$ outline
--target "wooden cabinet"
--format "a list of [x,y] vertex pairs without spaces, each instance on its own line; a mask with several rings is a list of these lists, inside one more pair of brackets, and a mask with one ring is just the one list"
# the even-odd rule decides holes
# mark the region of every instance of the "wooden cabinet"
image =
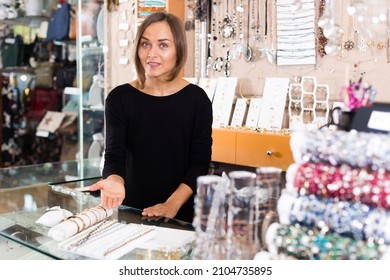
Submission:
[[289,165],[293,163],[293,158],[290,146],[290,135],[270,133],[263,133],[250,131],[226,129],[213,129],[213,149],[212,160],[214,161],[253,167],[266,166],[272,166],[280,168],[284,171],[286,171]]
[[236,163],[236,132],[232,130],[213,129],[212,138],[213,136],[212,156],[212,160],[215,161],[234,164]]

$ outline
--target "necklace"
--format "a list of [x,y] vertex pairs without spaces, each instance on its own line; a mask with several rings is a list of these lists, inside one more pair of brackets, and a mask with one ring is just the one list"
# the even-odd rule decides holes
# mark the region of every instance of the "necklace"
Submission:
[[69,243],[68,249],[71,249],[75,247],[77,248],[91,240],[92,238],[104,233],[105,232],[109,229],[121,224],[116,221],[104,221],[100,223],[99,223],[86,234],[74,242],[70,244]]
[[105,257],[110,254],[119,249],[142,237],[155,230],[156,229],[152,228],[145,231],[146,230],[141,230],[135,234],[131,237],[122,241],[111,247],[106,250],[103,254]]
[[[348,35],[348,40],[344,42],[344,49],[348,51],[352,50],[353,49],[355,45],[353,41],[352,41],[350,37],[351,35],[352,28],[353,22],[352,16],[348,15],[349,16],[349,20]],[[352,1],[350,1],[350,6],[352,3]]]
[[228,38],[232,37],[235,32],[234,26],[232,24],[232,18],[229,14],[229,5],[227,0],[225,2],[226,9],[226,13],[223,19],[223,25],[221,29],[221,33],[224,38]]
[[[250,14],[248,10],[247,17],[247,44],[245,54],[245,59],[248,63],[249,62],[252,60],[253,55],[253,51],[249,44],[250,32]],[[250,6],[250,0],[248,0],[248,9]]]
[[256,25],[255,27],[256,31],[254,36],[253,37],[254,41],[258,43],[261,42],[262,39],[260,35],[260,10],[259,12],[260,7],[260,3],[259,1],[255,1],[256,4],[257,2],[256,11]]

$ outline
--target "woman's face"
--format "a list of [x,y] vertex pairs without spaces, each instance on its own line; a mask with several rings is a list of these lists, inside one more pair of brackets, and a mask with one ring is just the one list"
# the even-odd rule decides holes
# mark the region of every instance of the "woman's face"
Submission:
[[164,21],[161,21],[150,24],[145,30],[141,37],[138,49],[138,55],[145,70],[145,74],[146,78],[157,78],[169,76],[176,63],[176,49],[172,33],[168,24]]

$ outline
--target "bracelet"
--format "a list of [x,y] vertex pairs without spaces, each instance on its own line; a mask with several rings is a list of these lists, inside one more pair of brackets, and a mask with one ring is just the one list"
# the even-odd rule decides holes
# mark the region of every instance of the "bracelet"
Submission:
[[90,213],[94,216],[95,220],[93,224],[95,224],[100,221],[100,220],[96,214],[93,209],[88,209],[83,212],[88,213]]
[[80,232],[80,227],[78,223],[74,220],[75,216],[71,216],[69,217],[65,220],[69,220],[69,221],[74,223],[75,225],[76,223],[77,228],[77,232]]
[[79,232],[84,230],[86,227],[86,225],[84,221],[80,216],[76,215],[74,218],[75,222],[76,220],[76,219],[81,221],[81,225],[82,227],[79,231]]
[[104,210],[105,214],[105,218],[109,217],[108,216],[108,213],[106,209],[104,209],[106,208],[100,205],[96,205],[98,206],[95,206],[95,208]]
[[265,215],[261,228],[261,242],[264,249],[267,249],[266,240],[266,234],[269,226],[273,223],[278,222],[278,214],[274,211],[270,211]]
[[88,217],[90,216],[86,214],[88,213],[84,212],[80,214],[80,215],[84,216],[88,219],[89,223],[87,227],[89,227],[93,225],[91,218],[92,217]]

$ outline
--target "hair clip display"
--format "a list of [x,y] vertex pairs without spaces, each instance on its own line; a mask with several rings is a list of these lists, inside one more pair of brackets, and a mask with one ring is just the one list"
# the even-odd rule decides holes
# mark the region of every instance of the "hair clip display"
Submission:
[[351,111],[353,111],[361,107],[370,106],[373,104],[377,93],[375,89],[371,85],[362,83],[362,78],[358,79],[360,80],[354,82],[350,80],[350,85],[342,87],[340,94],[340,99],[344,101],[344,102]]

